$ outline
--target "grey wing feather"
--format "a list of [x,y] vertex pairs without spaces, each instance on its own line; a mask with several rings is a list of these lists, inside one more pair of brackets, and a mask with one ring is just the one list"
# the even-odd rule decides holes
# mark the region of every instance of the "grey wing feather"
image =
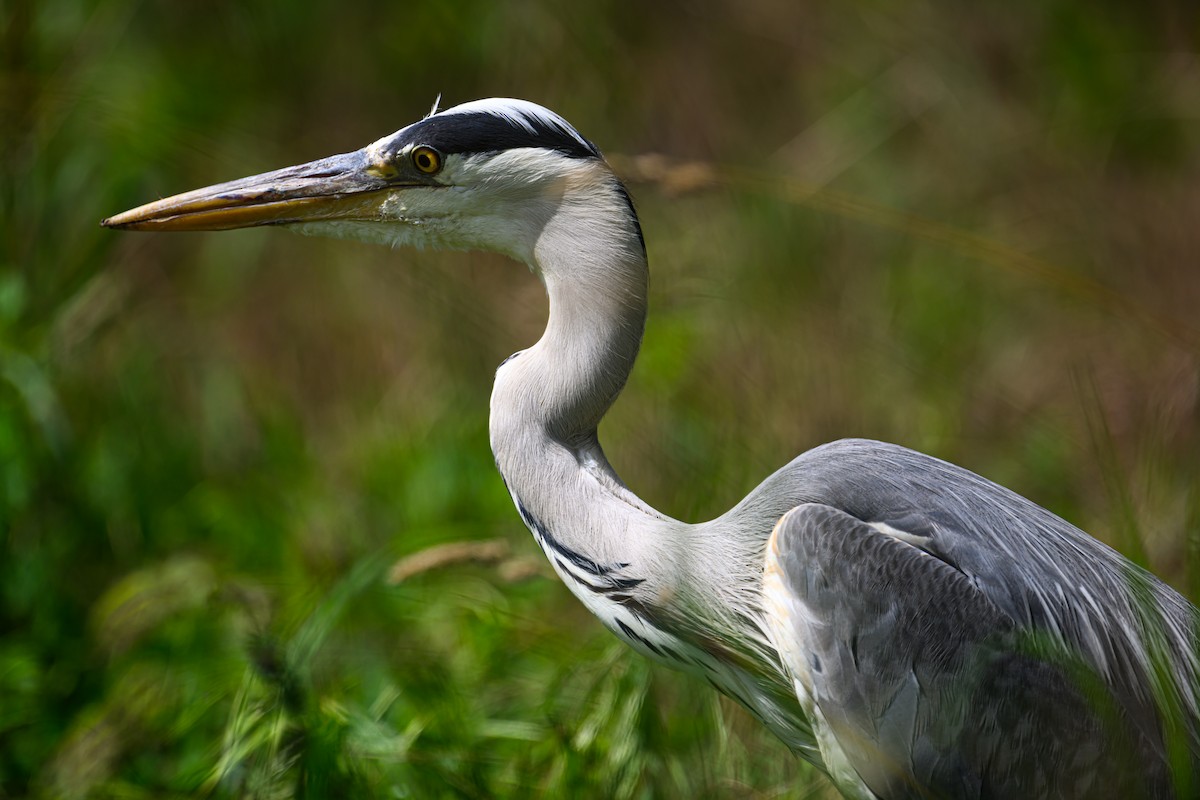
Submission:
[[[1156,776],[1146,778],[1126,730],[1112,728],[1065,670],[1022,648],[1017,625],[965,576],[947,564],[836,509],[812,503],[786,514],[773,536],[772,554],[780,579],[775,590],[786,593],[794,612],[777,614],[777,636],[791,637],[806,663],[789,665],[801,678],[842,755],[872,792],[881,797],[1035,797],[1154,796]],[[775,609],[789,605],[774,597]]]
[[[852,522],[871,523],[876,557],[896,556],[902,564],[924,576],[923,592],[939,592],[945,609],[960,604],[1010,629],[1029,646],[1059,648],[1059,660],[1072,661],[1102,697],[1088,696],[1089,704],[1107,704],[1123,725],[1132,751],[1162,773],[1168,760],[1184,770],[1184,779],[1200,780],[1200,714],[1198,710],[1197,611],[1171,589],[1106,546],[1037,505],[967,470],[898,446],[863,440],[844,440],[809,451],[770,478],[733,513],[783,512],[782,504],[818,503],[839,511]],[[862,617],[851,621],[858,633],[857,653],[903,648],[893,626],[891,605],[916,602],[909,580],[881,574],[879,586],[866,586],[843,574],[845,597],[867,592],[875,597],[874,605],[855,604]],[[957,615],[953,626],[928,631],[929,647],[954,647],[956,630],[969,622]],[[882,527],[905,533],[906,542],[879,532]],[[962,658],[963,654],[935,653],[944,658]]]

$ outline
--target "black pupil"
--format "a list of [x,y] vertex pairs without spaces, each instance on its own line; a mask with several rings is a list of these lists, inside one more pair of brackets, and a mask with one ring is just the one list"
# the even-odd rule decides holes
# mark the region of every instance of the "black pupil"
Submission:
[[426,151],[423,151],[418,154],[418,165],[423,169],[428,169],[432,168],[434,162],[430,153]]

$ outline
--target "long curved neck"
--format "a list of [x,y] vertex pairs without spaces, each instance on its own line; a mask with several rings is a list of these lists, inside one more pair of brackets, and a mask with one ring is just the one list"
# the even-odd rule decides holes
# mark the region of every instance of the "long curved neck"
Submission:
[[[568,193],[542,231],[534,250],[534,269],[544,283],[549,299],[549,320],[541,340],[520,356],[525,377],[530,381],[523,391],[530,393],[520,410],[532,421],[536,419],[548,433],[570,445],[590,437],[628,379],[640,346],[647,312],[648,269],[635,216],[615,182],[589,186],[577,196]],[[497,412],[496,400],[516,397],[493,397],[493,413]]]
[[498,371],[492,397],[490,432],[495,460],[528,525],[541,528],[554,541],[591,560],[629,563],[639,550],[652,544],[646,530],[669,521],[639,500],[622,485],[605,458],[596,438],[597,425],[626,383],[639,348],[646,318],[648,278],[646,259],[635,217],[619,184],[609,173],[607,179],[590,180],[567,191],[541,230],[533,250],[533,268],[546,286],[550,308],[547,328],[538,343],[508,359]]
[[521,515],[564,583],[609,629],[641,652],[675,667],[697,671],[748,707],[789,743],[819,763],[805,720],[797,715],[790,682],[777,672],[778,659],[753,621],[757,615],[762,547],[775,517],[759,520],[762,509],[742,511],[747,535],[728,537],[719,521],[697,526],[683,524],[649,507],[623,485],[607,461],[596,437],[597,425],[625,384],[639,349],[647,308],[647,266],[636,219],[616,179],[591,185],[594,194],[565,198],[538,238],[533,267],[545,284],[551,307],[546,332],[536,344],[508,359],[498,371],[492,397],[490,432],[495,460]]

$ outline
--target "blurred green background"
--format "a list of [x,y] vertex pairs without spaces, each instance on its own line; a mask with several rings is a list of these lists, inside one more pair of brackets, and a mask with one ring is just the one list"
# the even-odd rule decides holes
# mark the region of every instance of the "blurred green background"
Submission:
[[[708,686],[651,666],[607,635],[543,567],[494,470],[487,442],[487,402],[494,366],[538,337],[546,312],[542,289],[524,268],[492,255],[395,251],[266,231],[162,236],[101,231],[98,219],[167,194],[359,147],[422,116],[440,92],[445,106],[489,95],[522,96],[555,108],[598,143],[630,179],[652,259],[652,308],[642,360],[600,435],[627,483],[665,513],[695,522],[721,513],[770,472],[809,446],[848,435],[890,439],[959,463],[1026,494],[1145,564],[1194,599],[1200,592],[1200,10],[1192,2],[790,2],[759,0],[643,3],[447,2],[0,0],[0,797],[828,797],[826,784]],[[447,542],[500,539],[485,564],[456,558],[389,583],[393,562]]]

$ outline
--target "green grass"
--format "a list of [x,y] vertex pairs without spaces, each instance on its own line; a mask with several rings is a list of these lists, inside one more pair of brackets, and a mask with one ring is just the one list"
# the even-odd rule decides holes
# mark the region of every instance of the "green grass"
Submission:
[[[99,218],[169,193],[358,147],[422,114],[440,91],[448,104],[491,94],[526,96],[563,112],[630,174],[652,261],[652,308],[642,360],[600,435],[624,480],[664,512],[693,521],[717,515],[804,448],[846,435],[886,438],[950,459],[1020,491],[1119,548],[1195,598],[1200,584],[1200,368],[1197,92],[1195,10],[1172,2],[1148,10],[1070,2],[899,7],[863,1],[793,10],[790,4],[557,4],[264,2],[203,4],[6,0],[0,13],[0,797],[828,797],[826,785],[738,709],[699,683],[649,665],[603,632],[536,559],[487,451],[486,408],[494,366],[538,337],[546,315],[541,289],[522,267],[482,254],[399,252],[262,231],[173,237],[118,234],[98,228]],[[384,579],[394,561],[448,541],[503,539],[511,555],[495,563],[450,563],[392,586]],[[690,192],[630,160],[650,151],[705,168]]]

